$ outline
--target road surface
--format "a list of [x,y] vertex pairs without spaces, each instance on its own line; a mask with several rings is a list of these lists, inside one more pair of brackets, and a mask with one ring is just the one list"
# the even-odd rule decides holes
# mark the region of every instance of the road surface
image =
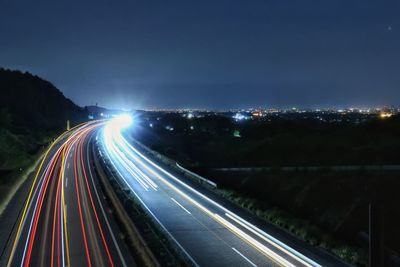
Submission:
[[54,142],[45,157],[35,178],[21,216],[9,245],[5,266],[132,266],[133,262],[123,243],[118,236],[118,228],[108,212],[109,209],[103,199],[95,176],[89,163],[91,139],[98,129],[103,126],[104,122],[91,122],[75,128],[61,136]]
[[5,266],[134,266],[134,261],[120,238],[119,230],[104,200],[92,164],[92,157],[98,153],[89,153],[96,143],[101,151],[101,157],[107,157],[108,161],[118,174],[118,179],[127,186],[135,197],[172,240],[192,262],[196,266],[322,266],[317,260],[285,244],[271,235],[247,221],[233,211],[228,209],[209,196],[197,190],[144,154],[125,139],[121,132],[126,125],[117,120],[91,122],[81,125],[59,137],[52,145],[45,157],[34,180],[25,205],[7,249]]
[[145,208],[176,243],[196,265],[203,266],[320,266],[320,264],[281,242],[195,189],[182,181],[183,180],[164,169],[154,161],[147,157],[138,149],[128,142],[120,132],[124,129],[116,123],[108,123],[104,129],[103,134],[99,134],[99,139],[103,144],[103,157],[107,157],[111,163],[112,167],[116,169],[121,182],[125,183]]

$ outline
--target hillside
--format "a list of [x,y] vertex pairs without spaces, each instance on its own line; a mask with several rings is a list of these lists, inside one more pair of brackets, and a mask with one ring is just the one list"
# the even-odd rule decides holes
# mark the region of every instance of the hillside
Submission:
[[24,133],[34,131],[48,131],[59,130],[65,127],[65,122],[68,119],[74,122],[80,121],[85,118],[86,111],[76,105],[68,99],[51,83],[29,73],[23,73],[19,71],[13,71],[0,69],[0,89],[2,96],[0,99],[0,108],[1,112],[0,127],[10,128],[19,133]]
[[0,169],[12,170],[22,168],[27,164],[29,157],[33,155],[51,138],[65,128],[66,120],[71,120],[72,124],[82,121],[87,118],[87,112],[68,99],[51,83],[29,73],[23,73],[19,71],[11,71],[0,68],[0,89],[1,93],[0,104]]
[[70,120],[72,125],[87,119],[87,113],[86,109],[81,108],[68,99],[51,83],[29,73],[23,73],[19,71],[12,71],[0,68],[0,90],[1,94],[0,101],[0,207],[6,196],[12,191],[18,180],[29,166],[38,158],[38,155],[48,143],[66,127],[66,120]]

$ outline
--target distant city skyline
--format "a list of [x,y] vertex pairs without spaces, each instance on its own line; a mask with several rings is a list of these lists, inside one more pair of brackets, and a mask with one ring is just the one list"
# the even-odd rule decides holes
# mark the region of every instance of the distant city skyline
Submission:
[[265,109],[277,109],[288,110],[292,109],[307,110],[319,110],[317,109],[326,110],[331,109],[342,110],[356,109],[354,110],[380,109],[391,108],[400,109],[400,104],[390,104],[374,105],[376,104],[368,105],[346,105],[342,104],[332,105],[320,105],[316,104],[310,105],[280,105],[282,106],[272,105],[250,105],[238,107],[239,106],[221,107],[198,107],[176,106],[165,107],[159,106],[135,107],[130,107],[128,106],[124,107],[119,105],[115,106],[109,106],[100,104],[102,103],[94,102],[96,103],[85,104],[81,106],[97,106],[109,109],[134,110],[228,110]]
[[[377,113],[387,111],[395,111],[396,113],[400,112],[400,106],[393,105],[377,106],[353,107],[355,106],[341,107],[332,106],[330,107],[318,107],[314,108],[310,107],[272,107],[274,106],[266,107],[255,107],[239,108],[235,107],[223,109],[221,108],[187,108],[183,107],[171,108],[159,108],[155,107],[143,108],[129,108],[125,109],[121,108],[110,108],[105,106],[97,105],[100,108],[104,108],[111,111],[122,111],[120,112],[128,111],[126,112],[138,110],[149,111],[161,111],[184,112],[197,112],[195,111],[204,112],[250,112],[254,111],[271,112],[276,111],[278,112],[285,111],[308,112],[306,111],[317,112],[331,111],[338,112],[349,112],[372,113]],[[90,107],[91,105],[87,105]]]
[[15,1],[0,0],[0,33],[2,37],[0,44],[0,66],[30,72],[50,81],[68,97],[81,106],[98,104],[110,108],[209,108],[220,109],[258,107],[317,107],[379,106],[400,104],[400,15],[400,1],[345,0],[325,1],[298,0],[294,1],[238,1],[234,0],[204,1],[105,1],[52,1],[48,0],[34,1],[23,0]]

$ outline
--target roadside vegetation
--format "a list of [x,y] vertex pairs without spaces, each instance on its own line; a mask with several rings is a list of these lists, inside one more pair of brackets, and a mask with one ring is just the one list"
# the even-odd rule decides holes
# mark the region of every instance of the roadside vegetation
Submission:
[[219,193],[224,197],[229,200],[269,223],[271,223],[282,229],[287,231],[304,241],[315,247],[318,247],[332,253],[343,260],[352,264],[363,266],[367,266],[367,259],[365,251],[355,246],[351,246],[339,241],[331,234],[327,234],[327,232],[312,224],[307,219],[300,219],[285,211],[276,207],[268,207],[265,203],[249,197],[232,190],[226,189],[218,189]]
[[359,171],[333,171],[329,170],[309,171],[286,171],[274,170],[272,171],[235,172],[217,171],[205,171],[204,175],[216,182],[219,187],[218,191],[226,198],[257,215],[257,216],[286,230],[315,246],[325,249],[351,263],[364,267],[367,263],[368,229],[368,204],[373,203],[379,203],[384,212],[384,221],[385,241],[387,250],[400,251],[399,236],[397,228],[400,223],[400,212],[398,208],[400,197],[396,192],[400,185],[399,174],[395,172]]

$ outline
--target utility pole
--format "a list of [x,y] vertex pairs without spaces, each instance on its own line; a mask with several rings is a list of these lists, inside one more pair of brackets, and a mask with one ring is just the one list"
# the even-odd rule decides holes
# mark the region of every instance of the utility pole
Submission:
[[70,129],[70,120],[67,120],[67,131],[71,130]]

